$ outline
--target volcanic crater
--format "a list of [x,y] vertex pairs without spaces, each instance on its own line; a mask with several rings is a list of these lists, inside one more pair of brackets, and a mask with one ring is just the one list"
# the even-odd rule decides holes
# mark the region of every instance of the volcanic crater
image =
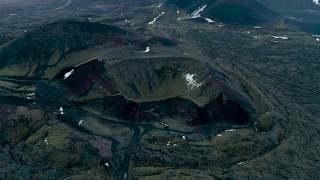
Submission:
[[[118,61],[107,61],[103,62],[96,59],[89,61],[77,66],[67,68],[61,71],[56,77],[62,86],[75,96],[74,101],[89,109],[101,112],[107,116],[129,121],[140,122],[160,121],[163,117],[169,117],[182,120],[186,124],[194,126],[217,122],[227,123],[233,125],[247,125],[251,123],[256,110],[251,100],[242,87],[239,81],[227,74],[217,67],[199,60],[183,57],[158,57],[156,58],[141,58],[129,59]],[[72,70],[72,73],[66,78],[64,75]]]

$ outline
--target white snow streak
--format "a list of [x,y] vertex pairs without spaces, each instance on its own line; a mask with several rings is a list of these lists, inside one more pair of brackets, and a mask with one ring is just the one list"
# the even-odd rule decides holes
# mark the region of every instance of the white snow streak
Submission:
[[161,13],[151,21],[147,24],[150,25],[154,24],[157,20],[159,18],[165,14],[167,12],[163,12]]
[[30,93],[26,94],[27,98],[28,99],[30,99],[28,100],[32,99],[35,95],[34,91],[33,93]]
[[320,1],[318,0],[313,0],[313,3],[317,4],[315,5],[320,5]]
[[215,21],[209,18],[203,18],[209,23],[214,23]]
[[195,77],[195,74],[192,74],[188,73],[184,75],[184,79],[186,80],[187,84],[190,88],[198,88],[203,84],[198,82],[197,81],[194,77]]
[[48,145],[48,138],[47,136],[44,140],[44,143]]
[[286,36],[271,36],[276,39],[288,40],[289,38]]
[[228,129],[230,130],[225,130],[225,132],[233,132],[237,130],[234,129]]
[[68,77],[74,73],[74,69],[72,69],[72,70],[66,73],[65,72],[64,79],[64,80],[68,78]]
[[162,3],[157,6],[158,8],[162,7],[164,3]]
[[207,6],[208,5],[203,5],[205,6],[200,7],[193,12],[191,14],[192,18],[196,18],[201,17],[201,14],[200,14]]
[[63,107],[60,107],[59,109],[60,115],[63,115],[64,114],[64,110]]
[[144,52],[146,53],[150,52],[150,48],[151,47],[147,46]]
[[80,126],[83,124],[83,120],[80,120],[78,123],[79,127]]

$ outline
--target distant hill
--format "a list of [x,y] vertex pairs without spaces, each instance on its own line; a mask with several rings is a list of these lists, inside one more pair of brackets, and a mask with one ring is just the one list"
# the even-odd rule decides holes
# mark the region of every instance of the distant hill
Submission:
[[[119,46],[130,46],[143,49],[150,44],[160,43],[166,46],[171,46],[175,45],[175,42],[165,38],[155,36],[145,37],[142,35],[133,33],[117,27],[103,24],[77,21],[57,21],[40,27],[34,30],[29,32],[22,36],[8,43],[0,48],[0,68],[8,67],[21,73],[16,72],[15,75],[33,76],[41,77],[48,67],[53,67],[65,61],[66,56],[74,52],[79,52],[100,45],[104,45],[104,48],[113,48]],[[6,71],[4,74],[8,74]]]
[[314,34],[320,34],[320,23],[310,21],[302,20],[292,19],[288,18],[283,22],[287,25],[298,29],[299,30]]
[[291,9],[299,10],[306,9],[317,8],[317,5],[312,1],[314,0],[293,0],[289,1],[285,0],[259,0],[259,1],[267,6],[272,9],[283,10],[293,10]]
[[261,4],[262,3],[269,8],[280,13],[282,16],[286,17],[286,19],[285,23],[291,26],[293,26],[299,29],[300,30],[305,31],[310,33],[319,34],[320,32],[320,20],[319,22],[320,14],[320,7],[319,3],[317,6],[316,1],[310,0],[291,0],[290,2],[286,0],[276,0],[278,1],[270,0],[260,0]]
[[53,57],[57,58],[53,61],[57,63],[64,58],[67,54],[85,49],[108,42],[115,44],[124,44],[128,43],[124,36],[129,33],[122,29],[112,26],[93,23],[73,21],[59,21],[45,25],[26,34],[12,41],[0,49],[0,67],[19,65],[27,68],[32,66],[36,66],[36,73],[41,73],[46,67],[50,65],[48,61]]
[[169,0],[167,2],[167,6],[177,8],[183,9],[192,15],[199,15],[202,17],[220,21],[224,23],[234,24],[241,25],[251,25],[275,21],[278,17],[277,13],[269,9],[260,3],[254,0]]

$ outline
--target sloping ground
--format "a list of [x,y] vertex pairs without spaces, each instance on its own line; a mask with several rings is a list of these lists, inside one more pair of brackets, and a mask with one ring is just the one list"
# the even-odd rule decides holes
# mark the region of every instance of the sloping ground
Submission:
[[242,25],[251,25],[264,23],[276,21],[278,17],[277,13],[274,12],[258,2],[254,0],[203,0],[199,1],[193,0],[186,1],[180,0],[171,0],[167,1],[168,6],[184,9],[194,17],[200,16],[205,18],[209,18],[215,20],[217,20],[224,23]]
[[126,31],[116,27],[93,23],[72,21],[59,21],[41,27],[13,41],[0,49],[0,67],[19,67],[24,68],[25,75],[30,76],[41,76],[47,67],[55,66],[69,54],[76,51],[80,51],[88,48],[106,43],[109,43],[114,46],[128,44],[129,42],[126,38],[127,33]]
[[205,105],[218,96],[219,92],[224,92],[227,99],[238,99],[237,102],[245,102],[247,98],[239,82],[218,69],[209,64],[194,59],[182,57],[160,57],[158,58],[140,58],[124,60],[117,63],[106,64],[106,71],[108,75],[115,83],[120,93],[130,99],[137,101],[148,101],[161,100],[174,97],[184,97],[192,100],[201,106]]
[[286,23],[292,26],[297,28],[302,31],[305,31],[310,33],[319,34],[320,32],[320,25],[319,21],[320,15],[320,6],[315,4],[312,0],[294,0],[289,3],[285,0],[274,1],[270,0],[261,0],[262,3],[273,10],[276,11],[281,14],[285,17],[287,17]]
[[33,107],[26,103],[19,105],[17,102],[24,100],[17,98],[11,99],[8,96],[6,101],[0,96],[2,102],[0,106],[0,179],[36,179],[62,179],[66,178],[85,179],[91,178],[106,179],[115,179],[104,167],[104,159],[112,156],[111,148],[110,146],[111,142],[97,136],[91,135],[68,125],[57,121],[55,114],[50,113],[39,107]]
[[269,7],[273,9],[280,10],[295,10],[300,9],[298,10],[305,9],[316,9],[317,7],[313,1],[314,0],[293,0],[288,3],[288,1],[284,0],[272,1],[274,0],[260,0],[260,2],[261,2]]
[[[166,130],[159,123],[130,123],[125,132],[121,131],[125,123],[113,124],[109,122],[118,122],[119,118],[109,121],[102,112],[112,104],[115,110],[119,109],[116,103],[133,102],[117,95],[93,102],[91,107],[98,107],[99,112],[92,113],[82,108],[80,103],[57,101],[45,106],[38,102],[51,97],[61,89],[48,88],[47,94],[34,104],[32,100],[24,100],[30,104],[21,105],[16,98],[5,101],[1,98],[0,143],[0,173],[0,179],[13,179],[22,177],[26,179],[64,179],[68,178],[81,179],[112,179],[112,173],[119,178],[126,177],[137,179],[285,179],[319,179],[319,153],[320,149],[319,110],[319,44],[309,35],[286,29],[258,29],[221,27],[205,24],[195,24],[175,21],[173,25],[157,26],[157,31],[178,34],[183,41],[180,48],[190,56],[199,58],[199,54],[210,57],[201,59],[220,66],[233,83],[225,83],[249,96],[258,112],[253,125],[235,129],[225,127],[199,126],[194,127],[182,126],[177,119],[169,117],[161,123],[169,126]],[[152,84],[158,85],[163,76],[151,76],[155,74],[162,74],[166,77],[172,77],[168,70],[174,72],[176,68],[153,68],[166,66],[173,67],[170,63],[157,64],[153,63],[143,66],[146,62],[137,64],[125,62],[122,65],[130,65],[133,69],[123,68],[123,72],[116,72],[123,67],[114,65],[114,72],[110,74],[117,80],[120,89],[132,88],[125,94],[138,100],[140,91],[152,94],[151,88],[142,86],[149,83],[148,79],[152,77]],[[101,71],[93,72],[85,70],[70,76],[70,82],[78,77],[85,82],[94,82],[85,88],[91,87],[90,92],[93,96],[106,93],[98,84],[106,81],[97,77]],[[178,103],[171,98],[170,101],[162,100],[155,102],[132,103],[136,106],[145,107],[152,112],[150,106],[165,104],[174,109],[180,106],[182,114],[192,113],[196,103],[180,99]],[[182,63],[189,72],[188,79],[197,79],[197,75],[192,76],[193,70],[205,74],[209,72],[199,63]],[[19,92],[3,88],[0,93],[15,93],[22,97],[26,91],[21,88]],[[115,159],[120,159],[128,157],[123,166],[118,166]],[[117,174],[117,169],[126,169],[126,164],[131,168],[123,174]],[[46,111],[47,120],[38,115],[43,107]],[[35,122],[46,124],[38,131]],[[177,77],[175,80],[185,86],[183,79]],[[132,87],[126,77],[132,77]],[[174,93],[180,94],[183,90],[178,88]],[[16,126],[21,134],[12,131]],[[112,64],[107,64],[106,69],[112,69]],[[102,77],[108,79],[108,71]],[[7,84],[0,82],[2,86],[11,86]],[[139,69],[138,64],[144,71],[134,70]],[[281,39],[272,36],[280,36],[285,38]],[[100,117],[97,121],[92,117]],[[84,93],[84,98],[90,95]],[[63,106],[62,112],[58,109]],[[177,26],[181,29],[178,33]],[[16,106],[28,106],[22,108]]]
[[[221,31],[214,33],[210,30],[205,30],[200,33],[196,30],[189,30],[188,35],[192,41],[199,40],[193,37],[203,36],[202,42],[198,46],[212,46],[216,48],[204,52],[211,56],[219,64],[223,64],[227,69],[231,67],[238,70],[238,74],[242,74],[259,88],[266,96],[260,99],[269,100],[273,106],[271,109],[278,111],[283,115],[283,120],[279,121],[282,133],[282,137],[277,147],[270,151],[242,163],[233,165],[230,169],[228,174],[235,178],[242,178],[246,179],[255,178],[260,179],[278,177],[281,179],[291,178],[295,178],[299,179],[307,176],[314,180],[319,174],[319,156],[315,154],[319,151],[319,115],[318,110],[320,106],[319,95],[319,89],[320,85],[318,80],[319,74],[319,44],[307,34],[281,29],[274,31],[255,31],[251,30],[251,35],[245,35],[237,29],[231,29],[225,28]],[[288,36],[289,40],[278,41],[274,42],[269,36],[276,32],[280,32]],[[270,108],[264,107],[265,111],[270,111]],[[252,38],[255,34],[258,38]]]
[[[93,60],[75,67],[64,70],[56,76],[56,79],[61,86],[57,89],[66,89],[64,92],[70,97],[76,96],[74,100],[82,105],[111,117],[138,122],[145,121],[149,122],[154,121],[158,121],[165,116],[169,116],[183,120],[185,124],[194,125],[201,125],[211,122],[223,121],[238,124],[248,124],[256,115],[256,111],[251,99],[247,95],[239,82],[220,71],[211,65],[194,59],[182,57],[159,57],[157,58],[141,58],[122,60],[118,62],[106,62],[105,69],[103,69],[103,63],[97,60]],[[64,76],[70,72],[73,72],[67,76]]]
[[[73,21],[60,21],[48,24],[34,30],[16,39],[1,47],[0,52],[0,59],[1,75],[9,75],[35,77],[51,76],[46,74],[47,69],[56,67],[65,68],[73,59],[68,59],[68,55],[79,53],[78,58],[86,57],[91,58],[99,56],[104,49],[126,46],[130,46],[134,50],[138,49],[140,50],[151,44],[158,44],[166,46],[174,46],[178,43],[162,37],[156,36],[145,37],[141,35],[132,33],[117,27],[103,24],[87,22]],[[103,45],[100,51],[95,49],[95,47],[99,47]]]
[[[319,90],[320,83],[316,80],[319,76],[318,70],[319,66],[319,54],[317,51],[318,46],[312,45],[305,49],[306,44],[296,42],[291,44],[275,46],[267,48],[265,45],[264,50],[260,52],[262,59],[252,58],[247,63],[237,58],[234,63],[241,63],[240,69],[247,68],[251,62],[256,66],[250,67],[246,73],[246,77],[251,77],[253,72],[255,74],[254,81],[258,84],[260,89],[271,97],[276,105],[287,120],[282,122],[285,131],[284,136],[285,138],[279,147],[269,153],[254,160],[245,167],[235,167],[233,172],[234,176],[242,176],[240,175],[250,176],[253,174],[243,172],[250,167],[257,176],[257,171],[264,171],[263,176],[268,178],[269,174],[273,174],[283,178],[299,178],[307,176],[311,179],[316,179],[319,175],[319,156],[317,154],[319,150],[319,121],[320,117],[318,111],[320,107]],[[282,51],[278,51],[281,46]]]
[[304,31],[309,33],[318,34],[320,33],[320,23],[316,22],[309,21],[296,19],[292,19],[288,18],[285,22],[288,26],[291,26],[297,28],[299,30]]

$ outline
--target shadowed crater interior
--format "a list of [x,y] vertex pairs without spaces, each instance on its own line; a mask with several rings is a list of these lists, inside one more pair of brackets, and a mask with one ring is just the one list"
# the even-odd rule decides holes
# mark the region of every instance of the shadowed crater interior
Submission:
[[221,70],[209,64],[197,60],[181,57],[168,57],[164,58],[131,59],[114,62],[104,62],[96,60],[91,60],[76,66],[67,68],[61,71],[56,77],[60,85],[66,89],[71,93],[75,95],[74,101],[90,109],[101,112],[107,116],[118,118],[118,119],[139,122],[146,122],[159,121],[164,118],[168,117],[180,120],[184,123],[194,126],[217,122],[223,122],[236,125],[244,125],[249,124],[255,111],[250,99],[246,94],[237,80],[228,76]]

